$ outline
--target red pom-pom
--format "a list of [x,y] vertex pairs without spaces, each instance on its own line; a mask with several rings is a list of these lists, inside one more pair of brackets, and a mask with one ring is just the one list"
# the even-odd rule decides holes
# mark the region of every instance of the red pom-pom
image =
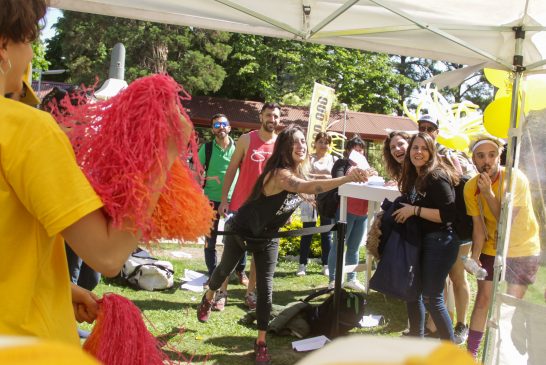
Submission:
[[100,302],[100,310],[92,333],[82,347],[105,365],[158,365],[171,364],[170,360],[160,349],[157,341],[148,330],[142,318],[141,312],[130,300],[118,295],[110,293],[104,295]]
[[[145,238],[155,240],[163,237],[190,240],[209,233],[212,222],[208,201],[195,182],[188,182],[188,173],[186,164],[170,175],[167,185],[163,191],[160,206],[153,218],[149,213],[151,197],[158,189],[157,179],[167,168],[167,146],[173,137],[180,157],[184,162],[189,155],[198,156],[195,133],[184,136],[181,114],[191,126],[191,121],[180,101],[191,97],[168,75],[153,75],[135,80],[129,87],[110,99],[92,104],[72,105],[67,99],[61,102],[63,111],[53,105],[53,113],[58,122],[67,129],[80,166],[104,204],[104,208],[116,227],[145,232]],[[197,172],[203,171],[199,160],[195,158]],[[202,209],[199,215],[194,214]]]

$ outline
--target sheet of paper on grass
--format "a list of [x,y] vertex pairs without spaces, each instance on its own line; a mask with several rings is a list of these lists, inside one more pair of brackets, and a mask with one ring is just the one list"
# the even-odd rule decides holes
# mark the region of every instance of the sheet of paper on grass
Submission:
[[326,336],[323,335],[315,337],[292,342],[292,346],[293,350],[301,352],[312,351],[324,347],[324,345],[331,341]]
[[203,287],[208,278],[207,276],[203,274],[189,269],[185,269],[184,274],[184,278],[181,280],[185,282],[181,285],[181,289],[183,289],[195,292],[203,292]]
[[170,255],[177,258],[192,258],[192,255],[189,253],[188,253],[181,251],[170,251]]
[[370,166],[366,158],[363,154],[354,150],[349,154],[349,159],[355,163],[356,163],[357,167],[358,167],[365,170],[370,168]]
[[359,325],[363,328],[367,328],[379,326],[379,325],[383,324],[384,320],[382,315],[375,315],[371,314],[369,315],[363,316],[361,320],[359,321]]

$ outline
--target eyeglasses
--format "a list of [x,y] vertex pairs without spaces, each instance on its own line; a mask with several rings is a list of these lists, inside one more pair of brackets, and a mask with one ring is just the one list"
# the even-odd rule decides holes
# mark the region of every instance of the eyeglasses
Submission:
[[432,126],[419,126],[418,128],[419,132],[425,132],[430,133],[435,131],[439,128]]
[[229,122],[225,121],[221,122],[215,122],[214,121],[213,128],[217,129],[222,127],[225,128],[228,126],[229,126]]

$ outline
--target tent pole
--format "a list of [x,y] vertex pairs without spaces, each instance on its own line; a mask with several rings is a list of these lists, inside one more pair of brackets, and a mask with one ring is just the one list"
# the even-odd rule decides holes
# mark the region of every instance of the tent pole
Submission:
[[[515,50],[513,62],[514,77],[513,81],[510,120],[509,136],[507,150],[505,187],[504,194],[501,194],[501,208],[499,220],[497,223],[497,234],[496,239],[497,245],[494,265],[493,290],[489,307],[488,316],[482,361],[485,364],[492,364],[494,358],[498,364],[499,357],[492,354],[490,350],[494,351],[494,341],[497,340],[498,332],[496,330],[496,336],[492,336],[490,329],[492,327],[498,329],[499,314],[496,310],[495,300],[500,293],[499,284],[505,273],[505,261],[508,250],[511,227],[511,221],[513,204],[512,183],[513,170],[518,168],[520,144],[519,140],[521,136],[521,124],[517,127],[518,111],[518,98],[521,81],[524,72],[522,51],[525,32],[521,27],[514,27],[515,37]],[[521,106],[522,110],[521,121],[523,121],[523,106]]]

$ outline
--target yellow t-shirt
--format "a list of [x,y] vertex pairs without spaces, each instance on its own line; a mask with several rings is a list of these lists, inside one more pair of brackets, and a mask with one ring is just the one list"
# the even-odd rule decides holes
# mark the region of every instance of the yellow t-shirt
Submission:
[[66,136],[49,114],[0,96],[0,206],[2,210],[0,217],[0,292],[2,296],[0,303],[0,334],[27,335],[79,344],[71,300],[70,283],[63,240],[59,233],[81,218],[102,206],[101,201],[77,165],[72,148]]
[[[517,257],[538,255],[540,251],[540,246],[538,224],[533,209],[528,180],[522,172],[514,170],[515,182],[513,189],[514,196],[513,201],[513,217],[509,242],[508,257]],[[487,231],[487,239],[481,252],[492,256],[496,256],[496,245],[497,221],[486,202],[485,198],[477,193],[477,181],[479,174],[468,181],[465,186],[464,194],[467,212],[470,216],[480,216],[480,209],[478,203],[479,198],[483,209],[484,218]],[[496,198],[500,200],[504,193],[506,173],[504,169],[501,170],[502,178],[497,179],[492,185],[492,189]],[[502,181],[503,188],[499,189],[499,185]]]

